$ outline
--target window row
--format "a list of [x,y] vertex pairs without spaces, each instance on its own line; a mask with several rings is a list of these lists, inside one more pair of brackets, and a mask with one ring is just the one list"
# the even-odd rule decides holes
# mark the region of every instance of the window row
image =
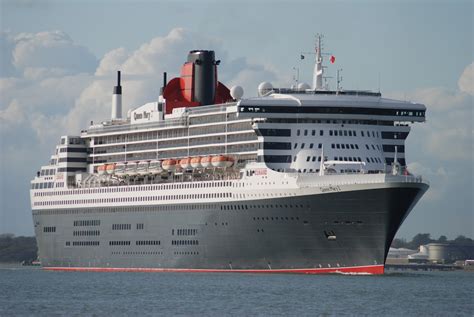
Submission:
[[52,182],[47,182],[43,183],[33,183],[32,182],[31,189],[45,189],[54,188],[54,183]]
[[56,170],[54,169],[43,169],[42,171],[41,169],[40,176],[44,176],[55,175]]
[[[196,229],[176,229],[176,234],[179,236],[192,236],[196,235],[198,230]],[[172,235],[174,235],[174,228],[172,231]]]
[[100,242],[98,241],[73,241],[72,245],[75,246],[99,246],[100,244]]
[[43,227],[43,232],[50,233],[56,232],[56,227],[54,226],[49,226],[47,227]]
[[98,236],[100,235],[100,231],[98,230],[83,230],[81,231],[73,231],[73,236]]
[[100,220],[77,220],[73,222],[74,227],[75,226],[100,226]]
[[335,143],[331,144],[331,148],[334,149],[359,149],[358,144],[333,144]]
[[109,241],[109,245],[112,246],[127,246],[131,245],[131,242],[129,241]]
[[172,240],[172,245],[181,246],[198,245],[199,245],[199,241],[197,240]]
[[[316,136],[317,132],[317,130],[311,130],[311,136]],[[310,131],[306,129],[304,130],[303,131],[303,136],[308,136],[308,131]],[[319,136],[323,136],[324,134],[324,130],[319,130]],[[301,136],[301,131],[299,128],[297,131],[297,136]]]
[[143,240],[139,241],[136,241],[136,245],[142,246],[145,245],[161,245],[161,241],[157,240]]
[[88,199],[68,200],[36,202],[35,201],[34,206],[46,206],[63,205],[86,204],[108,203],[131,202],[139,202],[162,201],[172,200],[193,199],[198,199],[221,198],[231,198],[233,193],[207,193],[205,194],[193,194],[171,195],[157,196],[135,197],[104,198]]
[[[313,149],[314,147],[314,143],[310,143],[309,145],[309,149]],[[304,149],[306,144],[305,143],[301,143],[300,148],[303,149]],[[295,149],[298,148],[298,143],[295,143],[293,148]],[[322,143],[319,143],[318,145],[318,149],[321,149],[322,147]]]
[[112,224],[112,230],[131,230],[131,224]]
[[44,195],[47,193],[36,193],[40,196],[50,196],[52,195],[56,196],[69,195],[92,194],[106,193],[127,192],[136,192],[157,190],[184,189],[209,188],[231,187],[236,186],[230,181],[198,181],[194,182],[186,182],[169,184],[151,185],[134,185],[114,186],[98,188],[82,189],[69,190],[65,190],[49,192],[48,195]]

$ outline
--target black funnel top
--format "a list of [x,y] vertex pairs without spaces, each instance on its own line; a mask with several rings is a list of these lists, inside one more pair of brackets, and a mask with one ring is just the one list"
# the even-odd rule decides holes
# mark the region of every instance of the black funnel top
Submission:
[[194,101],[198,102],[202,105],[206,105],[213,104],[215,99],[217,78],[216,77],[216,64],[214,51],[210,50],[194,50],[189,52],[187,60],[188,64],[190,62],[194,64]]
[[114,87],[113,94],[117,94],[121,95],[122,94],[121,79],[121,71],[117,71],[117,86]]

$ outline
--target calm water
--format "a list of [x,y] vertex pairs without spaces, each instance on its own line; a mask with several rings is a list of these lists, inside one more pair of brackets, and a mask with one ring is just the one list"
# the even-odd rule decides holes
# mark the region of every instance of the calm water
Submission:
[[202,315],[215,316],[230,315],[241,316],[252,315],[273,316],[277,315],[308,316],[356,315],[391,316],[433,315],[440,316],[474,316],[474,272],[427,272],[389,273],[383,276],[301,275],[289,275],[177,273],[95,273],[73,272],[49,272],[31,268],[11,268],[1,267],[0,272],[0,316],[31,315],[103,316],[132,315],[139,316],[154,315],[177,316]]

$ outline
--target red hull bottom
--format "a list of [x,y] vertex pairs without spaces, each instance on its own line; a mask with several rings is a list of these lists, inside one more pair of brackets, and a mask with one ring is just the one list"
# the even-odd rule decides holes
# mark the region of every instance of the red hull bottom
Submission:
[[307,274],[326,274],[330,273],[349,274],[364,274],[379,275],[384,273],[384,265],[373,265],[369,266],[342,267],[328,268],[318,268],[296,269],[237,269],[233,270],[229,269],[191,269],[169,268],[113,268],[107,267],[108,268],[99,267],[45,267],[44,270],[57,271],[71,271],[94,272],[175,272],[198,273],[260,273]]

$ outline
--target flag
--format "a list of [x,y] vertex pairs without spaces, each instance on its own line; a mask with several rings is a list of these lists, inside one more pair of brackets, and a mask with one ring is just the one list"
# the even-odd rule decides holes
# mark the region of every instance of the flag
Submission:
[[334,55],[331,55],[330,60],[331,64],[334,64],[336,59]]

